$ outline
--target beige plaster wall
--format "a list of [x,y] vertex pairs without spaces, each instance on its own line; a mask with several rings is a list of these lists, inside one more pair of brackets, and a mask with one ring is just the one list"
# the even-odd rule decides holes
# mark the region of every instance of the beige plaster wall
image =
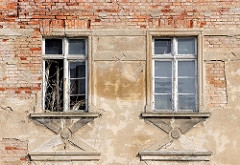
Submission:
[[[240,138],[240,132],[238,128],[240,124],[239,97],[240,69],[239,54],[230,52],[238,52],[238,48],[227,48],[223,46],[219,49],[214,47],[208,47],[209,43],[205,43],[203,50],[204,85],[204,89],[209,89],[209,83],[206,78],[207,72],[206,66],[209,61],[217,61],[224,62],[223,68],[226,82],[226,95],[222,96],[228,101],[221,104],[222,103],[205,103],[205,112],[211,112],[211,116],[203,122],[197,124],[188,132],[172,143],[164,147],[163,150],[208,150],[212,152],[211,161],[141,161],[138,152],[157,142],[167,135],[162,130],[140,116],[145,110],[146,101],[147,45],[147,35],[98,35],[96,34],[92,36],[92,59],[93,93],[92,98],[95,108],[95,112],[100,113],[100,116],[80,129],[74,136],[81,138],[97,150],[101,152],[101,157],[99,161],[65,162],[41,161],[43,162],[23,162],[20,164],[57,165],[92,165],[96,164],[103,165],[159,165],[159,164],[172,165],[238,165],[240,160],[239,156]],[[50,144],[46,148],[47,151],[80,151],[82,150],[69,144],[64,148],[60,137],[27,116],[35,111],[37,106],[39,110],[41,102],[41,91],[35,97],[23,98],[16,98],[9,95],[2,98],[0,103],[5,107],[10,106],[14,111],[0,109],[0,114],[1,118],[0,123],[1,128],[0,135],[0,139],[5,138],[16,138],[28,142],[28,152],[38,150],[40,146],[50,140]],[[227,40],[232,40],[232,37],[222,35]],[[239,45],[238,39],[231,44]],[[207,100],[207,92],[202,94]],[[208,33],[208,37],[217,38]],[[11,162],[2,162],[2,164],[11,164]]]

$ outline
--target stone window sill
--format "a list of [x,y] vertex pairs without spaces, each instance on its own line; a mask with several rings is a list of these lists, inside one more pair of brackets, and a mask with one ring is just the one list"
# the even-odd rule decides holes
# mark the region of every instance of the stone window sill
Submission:
[[31,152],[33,153],[29,153],[29,156],[31,161],[96,161],[100,160],[100,152],[46,152],[42,153],[36,152]]
[[150,112],[148,113],[143,113],[140,115],[144,118],[173,118],[171,117],[178,118],[187,118],[191,117],[190,118],[194,117],[207,118],[211,115],[210,114],[209,112]]
[[31,113],[30,116],[32,118],[88,118],[88,117],[92,118],[96,118],[100,115],[97,113],[81,112],[50,112],[48,113]]
[[209,161],[212,154],[211,152],[205,151],[141,151],[143,152],[139,152],[139,154],[141,158],[142,161],[150,160],[157,161]]

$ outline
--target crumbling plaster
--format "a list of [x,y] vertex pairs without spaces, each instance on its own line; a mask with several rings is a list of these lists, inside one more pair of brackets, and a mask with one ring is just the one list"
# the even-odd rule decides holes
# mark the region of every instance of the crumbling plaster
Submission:
[[[144,162],[139,160],[138,152],[142,150],[148,146],[157,142],[160,138],[165,136],[164,132],[156,127],[148,121],[139,116],[144,110],[146,103],[146,37],[142,35],[132,36],[123,35],[115,36],[109,36],[93,35],[93,62],[93,96],[95,107],[95,111],[101,114],[98,118],[89,123],[77,132],[75,136],[82,138],[101,153],[101,157],[100,161],[94,162],[28,162],[28,164],[49,165],[57,164],[62,165],[68,164],[71,165],[91,165],[95,164],[108,165],[142,164],[157,165],[161,162],[151,161]],[[204,48],[204,61],[215,60],[225,61],[225,71],[227,86],[227,93],[228,101],[225,106],[217,107],[206,106],[205,110],[211,113],[211,117],[204,122],[196,125],[188,132],[173,143],[164,147],[164,149],[209,150],[213,153],[209,162],[162,162],[160,164],[173,165],[201,165],[205,164],[218,165],[237,165],[239,161],[238,150],[240,143],[240,133],[238,127],[240,125],[239,98],[239,91],[240,71],[238,48]],[[0,138],[17,138],[28,141],[29,146],[29,151],[35,150],[40,145],[54,137],[56,135],[38,123],[34,123],[32,119],[28,118],[29,113],[40,112],[41,92],[37,92],[35,95],[26,97],[13,97],[8,94],[1,98],[1,105],[4,107],[9,106],[14,111],[8,110],[0,109],[1,118],[0,123],[1,129],[0,134]],[[64,146],[59,146],[57,142],[53,144],[53,150],[62,150]],[[28,79],[31,72],[29,67],[25,70],[30,74],[22,75],[24,79]],[[78,151],[78,149],[69,145],[68,150]],[[1,72],[3,77],[7,67],[2,67]],[[15,64],[15,68],[23,67]],[[228,35],[224,37],[231,39]],[[209,82],[205,82],[206,87]],[[125,40],[127,43],[123,44]]]

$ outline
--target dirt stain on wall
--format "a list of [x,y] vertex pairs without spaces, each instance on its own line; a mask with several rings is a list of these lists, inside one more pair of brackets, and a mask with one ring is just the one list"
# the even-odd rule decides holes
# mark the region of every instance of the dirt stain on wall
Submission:
[[113,100],[118,99],[126,101],[130,101],[139,100],[143,99],[145,96],[145,88],[146,84],[145,77],[145,62],[141,61],[108,61],[102,62],[104,61],[99,61],[95,63],[95,78],[96,76],[95,86],[96,92],[98,96]]

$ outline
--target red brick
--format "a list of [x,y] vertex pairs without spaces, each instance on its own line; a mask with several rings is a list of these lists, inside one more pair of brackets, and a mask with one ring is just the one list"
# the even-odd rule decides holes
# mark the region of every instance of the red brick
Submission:
[[25,57],[20,57],[21,60],[27,60],[27,58]]
[[56,19],[66,19],[66,16],[56,16]]
[[30,48],[30,51],[41,51],[41,48]]
[[21,157],[20,160],[22,161],[26,161],[27,160],[26,157]]
[[0,86],[0,91],[5,91],[5,88],[1,88]]

